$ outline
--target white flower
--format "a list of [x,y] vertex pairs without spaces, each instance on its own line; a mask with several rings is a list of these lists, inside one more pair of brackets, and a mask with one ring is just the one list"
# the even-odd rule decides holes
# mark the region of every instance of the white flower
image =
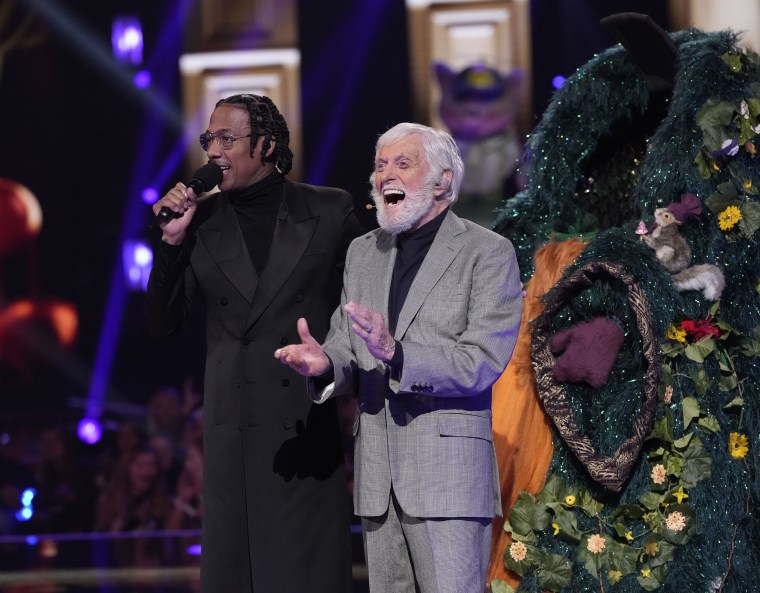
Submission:
[[740,115],[745,119],[749,119],[749,110],[748,105],[744,99],[740,103]]

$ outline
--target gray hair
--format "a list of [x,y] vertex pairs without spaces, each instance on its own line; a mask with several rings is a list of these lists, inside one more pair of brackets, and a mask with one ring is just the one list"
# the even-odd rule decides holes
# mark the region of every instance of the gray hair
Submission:
[[[443,184],[442,175],[445,170],[450,170],[452,174],[451,182],[445,189],[444,197],[448,202],[453,204],[458,198],[459,190],[464,172],[464,165],[457,146],[451,135],[445,131],[415,123],[404,122],[396,125],[381,135],[376,144],[375,154],[377,155],[383,146],[395,143],[411,135],[418,135],[421,141],[425,160],[430,168],[432,181]],[[374,186],[375,174],[373,173],[369,182]]]

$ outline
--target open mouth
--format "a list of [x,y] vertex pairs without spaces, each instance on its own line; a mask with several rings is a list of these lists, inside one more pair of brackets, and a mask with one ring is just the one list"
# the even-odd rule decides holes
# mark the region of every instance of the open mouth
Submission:
[[383,191],[383,196],[386,204],[391,205],[395,204],[401,201],[405,198],[405,193],[401,189],[390,188]]

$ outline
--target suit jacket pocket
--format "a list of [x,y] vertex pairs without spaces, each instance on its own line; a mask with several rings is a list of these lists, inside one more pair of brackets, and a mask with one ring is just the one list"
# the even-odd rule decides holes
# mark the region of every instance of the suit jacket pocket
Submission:
[[439,432],[440,436],[466,437],[483,439],[488,441],[492,441],[492,430],[490,417],[486,417],[474,414],[457,412],[447,412],[439,414]]

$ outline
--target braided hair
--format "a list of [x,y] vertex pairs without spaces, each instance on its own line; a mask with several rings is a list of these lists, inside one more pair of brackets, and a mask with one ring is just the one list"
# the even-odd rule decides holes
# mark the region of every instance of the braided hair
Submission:
[[[263,136],[261,155],[262,163],[266,161],[274,162],[275,167],[281,175],[285,175],[291,170],[293,155],[289,145],[289,131],[286,121],[273,102],[269,97],[250,94],[239,94],[222,99],[216,103],[216,107],[223,105],[241,105],[248,111],[251,129],[250,148],[250,153],[252,157],[259,140]],[[265,156],[269,150],[272,137],[275,141],[275,148],[271,155]]]

